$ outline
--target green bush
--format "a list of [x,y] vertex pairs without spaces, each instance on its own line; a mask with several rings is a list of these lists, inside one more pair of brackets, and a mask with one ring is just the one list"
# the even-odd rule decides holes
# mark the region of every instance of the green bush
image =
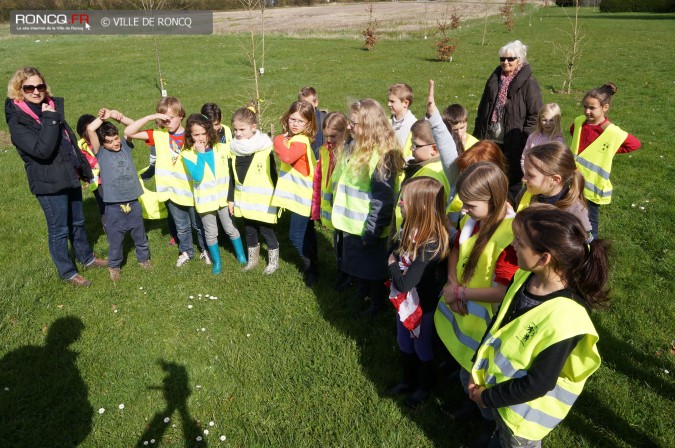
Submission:
[[600,12],[643,12],[662,13],[675,12],[675,0],[652,0],[648,1],[640,0],[603,0],[600,4]]

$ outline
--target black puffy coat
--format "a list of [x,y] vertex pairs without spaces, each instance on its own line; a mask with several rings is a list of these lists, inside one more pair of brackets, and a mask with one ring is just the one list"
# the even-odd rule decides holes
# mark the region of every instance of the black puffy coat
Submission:
[[[522,177],[520,161],[528,136],[536,129],[537,115],[543,104],[539,83],[532,75],[532,70],[530,64],[524,64],[509,86],[504,116],[504,141],[501,146],[509,166],[509,178],[510,184],[518,183]],[[496,104],[499,90],[499,81],[502,70],[500,65],[493,72],[487,82],[478,107],[473,135],[479,139],[488,138],[488,128],[493,110]]]
[[77,148],[77,140],[74,133],[65,120],[63,98],[51,98],[54,102],[56,111],[52,112],[47,111],[42,113],[41,124],[16,106],[11,99],[7,98],[5,104],[5,116],[11,136],[11,140],[23,160],[26,171],[31,192],[36,195],[53,194],[67,189],[80,187],[80,174],[75,169],[68,153],[60,147],[64,128],[68,134],[74,151],[73,156],[79,160],[82,167],[82,178],[91,179],[92,175],[90,167],[86,159]]

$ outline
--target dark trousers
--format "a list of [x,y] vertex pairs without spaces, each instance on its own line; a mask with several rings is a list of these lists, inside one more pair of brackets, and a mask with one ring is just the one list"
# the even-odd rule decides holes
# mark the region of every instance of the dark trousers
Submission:
[[[148,240],[145,232],[142,214],[142,208],[138,200],[134,200],[127,203],[107,203],[105,212],[106,220],[107,237],[109,246],[108,259],[108,266],[115,268],[121,266],[123,259],[123,245],[126,233],[129,232],[135,244],[136,250],[136,256],[139,262],[144,262],[150,258],[150,254]],[[127,205],[132,209],[127,214],[122,208],[122,205]]]
[[599,221],[599,211],[600,205],[589,200],[587,200],[588,215],[590,223],[592,228],[591,233],[594,239],[598,239]]
[[77,269],[68,251],[68,241],[71,242],[76,259],[84,265],[90,264],[94,258],[92,250],[88,242],[84,225],[84,217],[82,205],[82,192],[79,187],[61,191],[55,194],[45,195],[37,195],[36,197],[42,208],[47,222],[48,242],[50,254],[61,278],[66,280],[71,278],[77,273]]
[[306,258],[314,262],[318,259],[317,249],[317,238],[314,223],[309,217],[303,216],[293,212],[291,212],[289,231],[289,239],[301,258]]
[[262,235],[266,242],[269,250],[276,249],[280,247],[275,233],[271,224],[263,223],[259,221],[244,218],[244,224],[246,243],[247,247],[254,247],[259,244],[258,233],[259,231]]

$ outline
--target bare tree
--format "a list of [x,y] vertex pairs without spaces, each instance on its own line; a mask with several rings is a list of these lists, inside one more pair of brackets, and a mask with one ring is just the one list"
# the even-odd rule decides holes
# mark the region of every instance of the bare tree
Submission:
[[567,8],[563,8],[570,25],[570,30],[565,32],[568,38],[565,43],[559,43],[553,42],[553,47],[555,52],[560,58],[564,65],[563,74],[564,78],[562,86],[562,92],[570,95],[572,82],[575,80],[575,71],[583,52],[583,45],[584,35],[579,18],[580,5],[578,0],[574,0],[574,17],[570,17],[567,13]]
[[[260,79],[265,70],[264,61],[266,50],[264,38],[265,38],[265,23],[264,19],[265,7],[265,0],[240,0],[240,3],[247,12],[248,16],[248,30],[249,38],[248,45],[241,46],[249,62],[253,77],[253,101],[262,129],[263,123],[263,113],[266,105],[263,105],[263,100],[261,97],[261,90]],[[256,38],[256,17],[259,10],[260,14],[260,38]]]

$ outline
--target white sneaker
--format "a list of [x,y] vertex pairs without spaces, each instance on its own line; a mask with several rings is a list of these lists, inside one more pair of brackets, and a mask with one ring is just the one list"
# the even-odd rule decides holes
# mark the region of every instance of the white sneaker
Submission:
[[207,251],[206,250],[200,253],[200,259],[203,260],[206,265],[212,265],[212,262],[210,257]]
[[190,257],[187,252],[182,252],[179,256],[177,261],[176,263],[176,267],[180,267],[187,263],[190,259]]

